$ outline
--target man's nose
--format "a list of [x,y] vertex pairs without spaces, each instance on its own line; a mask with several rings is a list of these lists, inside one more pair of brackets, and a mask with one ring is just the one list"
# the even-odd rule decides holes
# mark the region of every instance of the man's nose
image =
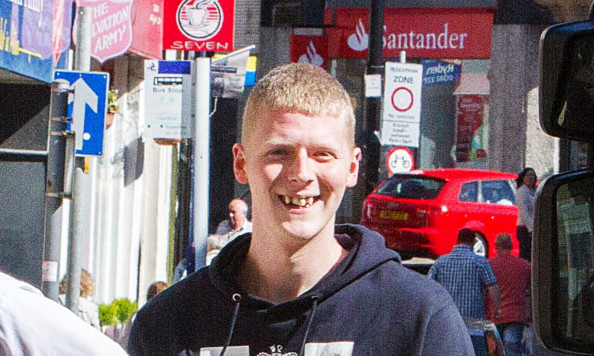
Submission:
[[300,181],[305,182],[309,181],[313,179],[314,172],[313,163],[306,150],[300,150],[295,156],[292,161],[289,168],[289,179],[296,181]]

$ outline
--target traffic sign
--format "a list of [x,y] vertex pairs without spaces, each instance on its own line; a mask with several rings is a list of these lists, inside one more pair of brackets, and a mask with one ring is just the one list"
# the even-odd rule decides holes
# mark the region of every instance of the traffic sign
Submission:
[[62,79],[67,81],[74,92],[69,98],[68,112],[68,116],[72,118],[72,122],[69,126],[69,129],[75,132],[75,142],[76,154],[81,155],[94,155],[98,156],[102,155],[105,126],[105,120],[107,105],[107,94],[109,79],[109,74],[102,72],[83,72],[58,70],[54,72],[54,80]]
[[387,62],[385,66],[384,107],[384,113],[381,128],[381,143],[385,145],[392,145],[412,147],[418,147],[420,134],[421,93],[422,83],[423,69],[422,65],[418,64]]
[[394,147],[388,154],[386,158],[386,164],[390,175],[403,172],[408,172],[412,170],[414,166],[414,158],[412,152],[408,148],[404,147]]

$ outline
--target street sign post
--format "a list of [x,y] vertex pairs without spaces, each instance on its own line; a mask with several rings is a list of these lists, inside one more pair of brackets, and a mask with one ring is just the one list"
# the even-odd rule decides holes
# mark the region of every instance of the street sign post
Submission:
[[420,127],[421,97],[421,93],[423,69],[422,65],[418,64],[387,62],[385,65],[384,113],[381,128],[381,143],[384,145],[394,145],[412,147],[419,147]]
[[102,155],[107,103],[107,94],[109,79],[109,73],[97,72],[59,71],[54,71],[54,80],[62,79],[67,81],[75,93],[69,98],[68,115],[73,119],[68,128],[76,133],[75,140],[76,155],[93,155],[98,156]]

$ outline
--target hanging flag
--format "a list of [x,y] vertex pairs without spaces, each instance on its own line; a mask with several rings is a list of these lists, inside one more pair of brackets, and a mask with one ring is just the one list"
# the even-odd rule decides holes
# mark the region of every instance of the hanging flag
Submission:
[[213,57],[211,64],[211,92],[213,97],[234,98],[243,92],[246,79],[246,72],[250,51],[256,45],[252,45],[224,55],[217,55]]

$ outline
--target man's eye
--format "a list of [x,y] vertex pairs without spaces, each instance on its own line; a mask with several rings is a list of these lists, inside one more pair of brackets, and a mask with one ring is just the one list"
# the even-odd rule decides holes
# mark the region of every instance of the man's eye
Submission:
[[314,155],[317,159],[322,160],[330,160],[336,157],[335,156],[333,153],[326,151],[317,151],[319,152],[315,152]]
[[287,154],[287,151],[284,149],[275,149],[268,152],[269,157],[270,156],[283,156]]

